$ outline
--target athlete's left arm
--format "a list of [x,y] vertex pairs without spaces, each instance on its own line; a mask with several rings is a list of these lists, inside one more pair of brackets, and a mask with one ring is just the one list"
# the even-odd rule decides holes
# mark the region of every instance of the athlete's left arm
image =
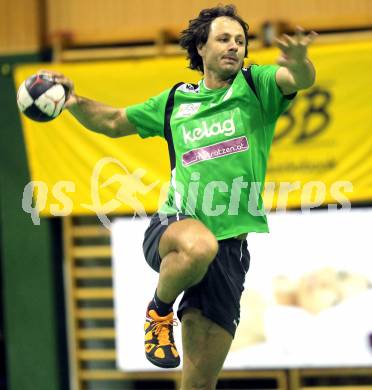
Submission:
[[304,35],[303,29],[297,26],[295,35],[293,38],[285,34],[283,35],[281,39],[276,39],[277,46],[281,49],[281,53],[277,63],[281,66],[276,73],[276,81],[281,90],[284,95],[289,95],[301,89],[306,89],[313,85],[315,78],[315,68],[307,56],[307,51],[308,47],[313,41],[318,34],[313,31],[306,35]]

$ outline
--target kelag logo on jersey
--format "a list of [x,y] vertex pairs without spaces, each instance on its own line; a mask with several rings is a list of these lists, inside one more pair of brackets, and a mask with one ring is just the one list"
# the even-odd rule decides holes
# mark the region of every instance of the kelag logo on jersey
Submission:
[[236,132],[237,128],[237,124],[241,123],[239,108],[233,110],[203,118],[203,120],[193,120],[182,123],[178,128],[182,135],[185,145],[209,138],[215,141],[233,136]]
[[232,154],[243,152],[249,149],[248,139],[241,129],[242,124],[239,107],[229,111],[205,117],[201,121],[196,120],[186,121],[179,125],[178,130],[182,136],[185,146],[189,146],[188,150],[182,154],[182,162],[183,166],[187,166],[204,161],[222,157]]
[[232,136],[235,132],[235,125],[232,118],[228,119],[221,123],[220,122],[212,123],[209,127],[207,121],[201,121],[200,126],[191,130],[187,130],[187,128],[183,125],[181,126],[184,140],[185,144],[206,138],[209,138],[217,135],[222,134],[226,136]]

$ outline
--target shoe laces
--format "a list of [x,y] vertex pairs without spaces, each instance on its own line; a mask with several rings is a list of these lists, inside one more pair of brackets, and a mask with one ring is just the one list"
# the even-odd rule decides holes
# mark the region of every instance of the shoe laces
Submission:
[[153,333],[157,336],[158,336],[159,345],[169,345],[173,344],[173,340],[170,340],[170,332],[173,326],[178,326],[178,321],[175,319],[170,319],[172,320],[155,321],[154,320],[155,324],[153,327]]

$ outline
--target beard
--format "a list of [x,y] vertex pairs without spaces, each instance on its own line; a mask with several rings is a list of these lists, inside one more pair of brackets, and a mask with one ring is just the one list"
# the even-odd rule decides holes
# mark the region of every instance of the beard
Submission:
[[220,68],[218,73],[221,79],[224,80],[234,79],[237,74],[240,70],[242,66],[242,64],[236,64],[236,66],[232,67],[233,66],[229,67]]

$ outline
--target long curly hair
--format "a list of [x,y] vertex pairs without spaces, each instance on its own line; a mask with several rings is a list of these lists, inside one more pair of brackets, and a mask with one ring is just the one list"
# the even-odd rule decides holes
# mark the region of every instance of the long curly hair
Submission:
[[211,23],[215,18],[223,16],[229,17],[237,21],[242,27],[244,32],[246,44],[245,49],[245,57],[247,56],[248,50],[248,34],[249,26],[238,14],[234,5],[227,5],[225,6],[219,6],[202,10],[197,18],[190,20],[188,28],[181,32],[180,41],[181,47],[187,50],[187,58],[189,61],[189,69],[198,70],[203,73],[204,73],[203,61],[197,50],[198,47],[205,44],[208,39]]

